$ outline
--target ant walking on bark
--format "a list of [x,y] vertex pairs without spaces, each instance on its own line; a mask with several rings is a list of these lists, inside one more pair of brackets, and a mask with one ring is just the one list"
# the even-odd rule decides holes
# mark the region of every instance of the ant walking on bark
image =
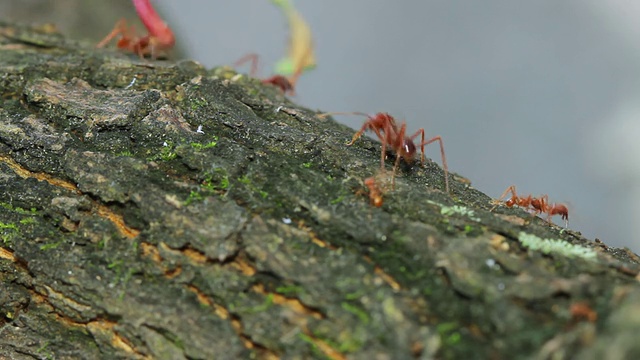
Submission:
[[[364,132],[368,130],[373,131],[382,143],[381,158],[381,168],[384,172],[384,164],[387,147],[395,152],[396,156],[392,174],[392,186],[395,187],[395,175],[401,158],[410,165],[414,160],[418,146],[421,149],[421,164],[425,163],[424,148],[425,146],[434,142],[439,142],[442,162],[445,179],[445,188],[447,193],[449,192],[448,169],[443,143],[441,136],[436,136],[429,139],[425,140],[425,130],[421,128],[410,136],[406,135],[406,123],[403,121],[399,126],[396,121],[390,114],[381,112],[371,116],[367,114],[359,112],[349,113],[350,114],[367,116],[367,120],[347,145],[353,145],[356,140],[361,137]],[[421,136],[420,141],[417,146],[415,142],[417,137]]]
[[510,208],[516,205],[525,209],[534,211],[534,215],[545,213],[547,216],[547,221],[551,223],[551,217],[555,215],[560,215],[563,220],[565,220],[565,228],[568,228],[568,209],[565,204],[557,203],[549,204],[547,194],[537,198],[530,195],[525,197],[517,195],[516,189],[515,185],[510,185],[496,201],[496,204],[489,211],[493,211],[508,194],[511,193],[511,197],[503,203]]

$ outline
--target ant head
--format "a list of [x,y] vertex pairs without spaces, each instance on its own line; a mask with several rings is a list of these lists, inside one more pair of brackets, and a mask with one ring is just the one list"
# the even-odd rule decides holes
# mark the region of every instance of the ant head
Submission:
[[294,86],[291,81],[287,78],[281,75],[275,75],[271,77],[262,81],[265,83],[268,83],[273,85],[279,88],[285,93],[289,92],[293,92],[294,88]]
[[412,162],[416,153],[417,150],[415,145],[412,139],[408,138],[405,137],[402,142],[401,149],[398,149],[398,155],[400,156],[408,163]]
[[556,215],[556,214],[560,215],[563,220],[568,221],[568,208],[563,204],[554,204],[550,211],[550,215]]

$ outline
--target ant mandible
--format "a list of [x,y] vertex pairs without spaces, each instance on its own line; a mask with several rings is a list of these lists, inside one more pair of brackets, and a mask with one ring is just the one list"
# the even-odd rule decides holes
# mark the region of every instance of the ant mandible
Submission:
[[429,144],[438,141],[439,143],[445,179],[445,188],[447,193],[449,192],[448,169],[443,143],[441,136],[435,136],[425,141],[425,130],[421,128],[413,134],[409,136],[406,135],[406,123],[403,121],[399,126],[391,115],[387,113],[377,113],[373,116],[355,111],[353,114],[366,116],[368,118],[361,128],[347,145],[352,145],[365,131],[370,130],[374,132],[380,140],[382,144],[381,157],[381,167],[384,171],[384,164],[387,146],[389,147],[396,153],[396,159],[394,164],[392,176],[393,180],[393,186],[395,186],[395,175],[401,158],[408,163],[413,162],[417,149],[414,140],[421,134],[421,138],[419,146],[421,150],[421,164],[425,164],[424,147]]
[[551,217],[555,215],[560,215],[563,220],[565,220],[565,228],[568,228],[568,209],[566,205],[559,203],[554,203],[549,206],[548,195],[544,195],[538,198],[529,195],[525,197],[517,195],[516,189],[515,185],[510,185],[496,201],[496,204],[489,210],[492,211],[499,205],[501,200],[507,197],[508,194],[511,193],[511,197],[503,203],[510,208],[516,205],[525,209],[534,211],[534,215],[537,214],[547,213],[547,222],[551,222]]

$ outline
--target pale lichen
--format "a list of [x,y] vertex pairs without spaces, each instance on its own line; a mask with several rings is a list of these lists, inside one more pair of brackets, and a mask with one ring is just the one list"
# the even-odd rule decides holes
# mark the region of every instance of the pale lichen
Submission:
[[481,221],[477,218],[473,216],[475,215],[474,211],[464,206],[456,205],[450,207],[448,206],[442,206],[440,212],[442,215],[447,216],[457,214],[468,217],[470,219],[474,221]]
[[520,232],[518,238],[522,245],[531,250],[540,251],[546,254],[556,254],[568,257],[577,257],[587,259],[595,259],[598,253],[592,249],[578,245],[575,245],[559,239],[542,239],[534,235],[523,232]]

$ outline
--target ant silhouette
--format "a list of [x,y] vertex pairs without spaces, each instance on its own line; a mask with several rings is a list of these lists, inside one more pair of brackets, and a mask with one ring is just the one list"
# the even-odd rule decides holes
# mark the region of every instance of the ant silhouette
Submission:
[[492,211],[500,204],[500,201],[507,197],[509,193],[511,193],[511,197],[503,203],[510,208],[516,205],[525,209],[534,211],[534,216],[543,213],[547,214],[547,220],[550,224],[552,216],[556,215],[560,215],[563,220],[565,220],[565,228],[568,228],[568,209],[565,204],[557,203],[549,204],[548,197],[546,194],[537,198],[529,195],[525,197],[517,195],[516,189],[515,185],[510,185],[495,202],[495,205],[489,210]]
[[[382,143],[381,158],[381,168],[384,172],[384,165],[387,147],[394,151],[396,156],[392,174],[392,187],[395,187],[395,175],[401,158],[409,164],[413,162],[416,154],[417,148],[419,146],[421,150],[421,165],[425,163],[424,147],[429,144],[438,141],[440,145],[440,149],[445,179],[445,188],[447,193],[449,192],[448,169],[443,143],[441,136],[435,136],[425,141],[425,130],[421,128],[413,134],[409,136],[406,135],[406,122],[403,121],[399,126],[391,114],[379,112],[372,116],[361,112],[354,112],[352,113],[331,113],[334,114],[349,114],[366,116],[367,119],[361,128],[347,145],[350,146],[368,130],[373,131]],[[419,145],[416,146],[415,139],[421,135],[421,139]]]

